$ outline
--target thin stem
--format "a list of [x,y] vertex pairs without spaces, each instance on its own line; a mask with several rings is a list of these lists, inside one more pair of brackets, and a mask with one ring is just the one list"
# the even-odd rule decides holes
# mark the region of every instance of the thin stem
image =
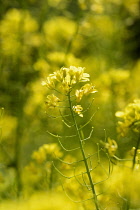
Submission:
[[132,172],[134,169],[136,161],[137,151],[139,147],[140,143],[140,132],[139,135],[136,147],[134,151],[133,163],[132,164]]
[[87,173],[88,177],[91,187],[92,192],[94,196],[94,200],[96,208],[96,210],[99,210],[99,207],[96,193],[92,178],[90,172],[90,171],[87,160],[83,145],[82,141],[83,143],[83,141],[81,137],[81,132],[79,130],[76,119],[75,118],[72,107],[72,103],[70,99],[70,93],[69,91],[68,96],[69,102],[71,114],[74,122],[75,127],[79,141],[80,148],[83,158]]

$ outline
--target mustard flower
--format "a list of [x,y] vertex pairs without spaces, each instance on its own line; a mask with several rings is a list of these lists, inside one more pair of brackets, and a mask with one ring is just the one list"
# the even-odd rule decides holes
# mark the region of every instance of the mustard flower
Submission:
[[76,100],[77,102],[81,101],[82,98],[84,94],[84,92],[81,88],[80,90],[76,90],[75,92]]
[[62,82],[63,80],[64,75],[62,74],[64,73],[62,69],[62,68],[59,70],[58,70],[52,74],[49,75],[56,80],[58,82]]
[[86,84],[82,87],[82,91],[83,90],[85,95],[89,95],[88,94],[97,92],[98,91],[94,88],[96,87],[91,84]]
[[59,105],[60,99],[53,94],[49,95],[48,95],[45,102],[46,102],[47,108],[54,108]]
[[79,82],[84,82],[89,81],[89,76],[90,78],[89,74],[85,73],[84,72],[84,68],[80,67],[76,68],[78,67],[71,66],[68,68],[64,68],[66,67],[61,68],[60,71],[62,75],[61,79],[62,78],[63,78],[62,81],[62,87],[64,91],[69,92],[71,90],[72,86],[73,85]]
[[122,119],[122,121],[119,121],[118,124],[118,132],[123,136],[125,136],[129,129],[132,128],[134,132],[140,132],[140,100],[138,99],[139,100],[134,100],[134,102],[127,105],[125,109],[123,110],[125,111],[119,111],[115,113],[116,117],[118,117]]
[[83,109],[81,105],[75,105],[77,106],[73,106],[73,111],[79,115],[81,117],[83,117],[83,114],[81,112]]
[[79,102],[82,98],[84,95],[88,95],[88,94],[97,92],[97,91],[94,87],[96,86],[92,86],[94,85],[87,83],[89,84],[85,84],[80,90],[76,90],[75,94],[77,102]]
[[42,81],[42,85],[48,87],[50,89],[55,89],[55,87],[54,78],[50,76],[46,78],[46,81]]
[[73,75],[77,83],[78,82],[85,82],[89,81],[89,79],[90,75],[86,73],[84,73],[85,68],[81,67],[78,67],[78,68],[74,66],[70,66],[70,68],[68,70],[71,76],[72,75]]
[[52,74],[49,75],[49,77],[47,77],[46,81],[44,81],[43,80],[42,85],[46,86],[51,89],[55,89],[55,84],[56,82],[60,83],[60,87],[62,88],[64,92],[68,93],[71,89],[73,85],[79,82],[85,82],[89,81],[89,79],[90,75],[84,72],[85,68],[79,67],[71,66],[68,68],[63,67],[59,70],[58,70]]

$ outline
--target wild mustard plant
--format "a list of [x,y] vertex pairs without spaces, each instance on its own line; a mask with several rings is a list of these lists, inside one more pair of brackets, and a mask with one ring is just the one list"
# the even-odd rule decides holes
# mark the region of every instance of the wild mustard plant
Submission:
[[[63,67],[47,77],[45,81],[41,84],[51,90],[51,94],[46,96],[45,105],[46,103],[46,114],[54,118],[62,118],[62,122],[70,129],[74,128],[74,134],[68,136],[55,134],[48,131],[49,134],[57,138],[62,148],[66,151],[72,151],[79,150],[83,158],[79,161],[75,161],[70,163],[59,159],[62,163],[69,165],[81,164],[79,162],[84,162],[85,171],[79,174],[75,174],[71,177],[65,175],[54,165],[57,171],[64,177],[69,179],[74,177],[80,184],[78,177],[82,177],[82,181],[81,185],[87,188],[91,192],[92,196],[85,200],[94,200],[95,208],[100,209],[97,197],[98,196],[95,188],[96,182],[94,182],[94,178],[91,173],[93,169],[92,164],[91,157],[95,155],[86,154],[85,148],[85,144],[86,140],[91,139],[93,131],[93,127],[87,139],[84,137],[83,128],[90,123],[94,115],[92,115],[90,119],[84,125],[80,126],[79,123],[79,118],[84,118],[86,111],[88,111],[89,107],[85,109],[82,106],[82,101],[86,100],[86,96],[96,93],[97,91],[92,83],[90,83],[90,75],[85,72],[85,68],[79,67],[71,66],[68,68]],[[62,143],[60,139],[66,138],[66,139],[70,138],[76,137],[76,142],[77,140],[78,147],[70,150],[65,148]],[[57,110],[59,115],[53,117],[52,113]],[[100,164],[99,151],[99,147],[97,152],[98,158],[98,164]],[[114,143],[109,139],[111,146],[109,148],[113,147]],[[83,83],[87,83],[83,85]],[[110,150],[110,152],[114,150]]]
[[122,120],[120,121],[118,121],[118,133],[123,137],[127,135],[127,134],[130,130],[134,132],[134,133],[138,135],[138,140],[137,138],[136,144],[132,149],[133,156],[133,160],[132,169],[134,169],[136,162],[136,161],[138,158],[137,156],[139,152],[140,142],[140,100],[138,99],[136,100],[134,100],[134,102],[127,105],[124,111],[120,111],[116,112],[116,117],[118,117]]
[[138,99],[136,100],[134,100],[134,102],[127,105],[124,111],[120,111],[116,112],[116,117],[118,117],[122,119],[122,121],[119,121],[118,124],[118,132],[119,132],[121,136],[125,136],[130,129],[132,129],[134,132],[139,133],[140,131],[140,100]]
[[44,190],[50,190],[52,189],[55,182],[55,176],[53,172],[54,171],[53,169],[52,160],[54,160],[57,158],[55,157],[60,158],[64,155],[63,154],[60,147],[56,143],[53,143],[49,144],[45,144],[39,147],[39,149],[34,151],[33,152],[31,157],[32,159],[29,164],[24,167],[23,177],[23,181],[25,185],[28,185],[31,189]]

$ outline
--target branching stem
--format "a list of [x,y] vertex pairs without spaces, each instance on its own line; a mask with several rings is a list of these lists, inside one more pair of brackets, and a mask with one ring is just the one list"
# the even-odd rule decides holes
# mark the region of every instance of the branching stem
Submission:
[[96,210],[99,210],[100,209],[98,203],[97,197],[94,185],[90,172],[90,171],[87,160],[83,145],[83,140],[81,136],[81,132],[79,130],[76,119],[73,112],[71,99],[70,95],[70,91],[68,94],[68,99],[71,113],[75,127],[77,135],[78,136],[80,149],[83,157],[83,159],[85,166],[89,181],[93,195],[94,200],[96,208]]

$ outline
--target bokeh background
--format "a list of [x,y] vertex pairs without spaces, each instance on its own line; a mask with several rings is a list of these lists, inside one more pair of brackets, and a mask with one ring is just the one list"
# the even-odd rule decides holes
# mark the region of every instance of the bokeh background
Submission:
[[[94,126],[94,134],[90,146],[94,152],[97,148],[95,143],[105,139],[106,136],[116,140],[118,144],[118,154],[121,159],[127,156],[128,152],[135,144],[133,134],[125,137],[119,137],[117,133],[117,123],[118,119],[114,116],[116,112],[125,108],[127,104],[140,97],[140,30],[140,0],[52,0],[6,0],[0,2],[0,105],[1,109],[0,122],[0,200],[6,202],[14,202],[21,194],[25,199],[17,208],[25,209],[29,208],[38,210],[47,209],[62,209],[62,206],[69,205],[67,209],[86,209],[84,205],[75,205],[64,196],[60,188],[57,174],[51,164],[51,159],[56,158],[51,154],[55,151],[59,158],[63,156],[69,160],[75,158],[75,154],[68,156],[57,144],[57,140],[48,134],[46,130],[58,134],[65,133],[62,123],[56,120],[48,118],[45,113],[44,101],[48,90],[41,86],[41,82],[50,74],[64,66],[80,66],[86,68],[86,72],[90,74],[92,82],[98,91],[94,97],[93,107],[83,119],[83,123],[89,119],[93,112],[96,112],[93,120],[85,130],[85,134],[88,135],[91,126]],[[46,149],[47,158],[43,163],[35,153],[43,144],[52,145]],[[15,203],[0,204],[1,209],[15,209]],[[76,185],[72,184],[73,188],[68,190],[75,192],[77,190]],[[53,198],[56,200],[56,206],[51,207]],[[46,196],[50,201],[50,205],[45,202]],[[47,193],[32,197],[35,193]],[[110,209],[112,209],[115,202],[110,204]],[[64,143],[69,147],[71,142]],[[79,190],[79,197],[84,198],[82,196]],[[72,144],[75,146],[75,139]],[[40,207],[40,203],[45,206]],[[61,166],[62,170],[66,169]]]

